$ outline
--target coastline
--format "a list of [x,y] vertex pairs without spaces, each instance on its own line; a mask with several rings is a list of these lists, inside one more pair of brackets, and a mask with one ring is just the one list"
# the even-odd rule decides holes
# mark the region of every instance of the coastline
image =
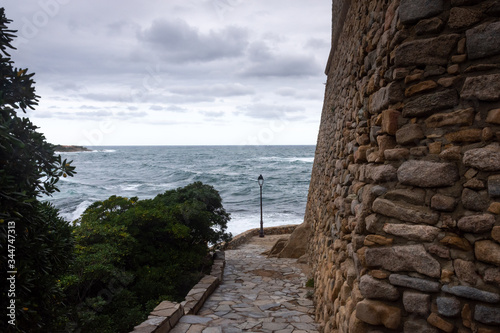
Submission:
[[82,146],[68,145],[55,145],[54,148],[55,151],[60,153],[61,152],[88,152],[92,151],[92,150]]

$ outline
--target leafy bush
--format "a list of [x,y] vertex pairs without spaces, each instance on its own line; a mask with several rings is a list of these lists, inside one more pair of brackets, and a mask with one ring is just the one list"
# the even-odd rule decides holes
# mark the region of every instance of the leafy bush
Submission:
[[126,332],[146,318],[148,314],[161,300],[182,301],[187,293],[199,280],[203,274],[203,269],[210,264],[207,260],[209,245],[228,240],[230,235],[225,232],[230,218],[222,206],[220,195],[213,187],[198,182],[175,190],[171,190],[157,196],[153,199],[143,200],[113,196],[106,200],[93,203],[77,221],[74,230],[76,241],[76,258],[70,273],[62,280],[69,301],[74,309],[72,319],[83,332]]
[[57,210],[48,204],[41,204],[38,200],[39,195],[48,195],[58,190],[56,184],[60,177],[73,175],[74,169],[71,165],[54,154],[53,145],[46,142],[45,138],[27,118],[20,117],[19,113],[35,107],[39,98],[35,93],[33,77],[27,70],[14,67],[8,51],[15,36],[13,31],[6,27],[11,21],[6,18],[3,8],[0,8],[0,268],[2,272],[15,271],[15,292],[10,292],[6,285],[7,279],[2,277],[0,307],[6,309],[9,300],[15,300],[15,326],[7,323],[11,318],[4,315],[0,317],[0,327],[6,331],[46,332],[50,330],[63,307],[58,304],[62,298],[61,290],[57,281],[72,259],[72,239],[68,224],[59,218]]

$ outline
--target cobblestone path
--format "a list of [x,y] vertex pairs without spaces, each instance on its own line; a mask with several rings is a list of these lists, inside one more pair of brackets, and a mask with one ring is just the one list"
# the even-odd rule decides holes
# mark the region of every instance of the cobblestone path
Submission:
[[304,333],[311,333],[318,332],[317,325],[314,321],[313,305],[312,301],[306,298],[307,291],[304,287],[307,279],[305,275],[294,259],[285,259],[269,258],[260,254],[270,248],[264,244],[255,241],[243,245],[235,250],[229,250],[225,251],[226,265],[222,283],[208,299],[197,315],[188,315],[183,317],[171,332],[176,333],[226,333],[249,332]]

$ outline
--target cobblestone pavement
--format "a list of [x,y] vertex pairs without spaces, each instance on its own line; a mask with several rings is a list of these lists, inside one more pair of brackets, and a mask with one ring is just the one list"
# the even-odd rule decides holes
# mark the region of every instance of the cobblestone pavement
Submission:
[[313,302],[306,298],[307,291],[305,285],[307,278],[294,259],[286,259],[268,258],[260,253],[269,249],[269,235],[266,244],[255,240],[243,245],[238,249],[225,251],[226,266],[222,283],[208,299],[197,315],[189,315],[182,317],[171,333],[226,333],[249,332],[304,333],[318,332],[318,326],[314,321]]

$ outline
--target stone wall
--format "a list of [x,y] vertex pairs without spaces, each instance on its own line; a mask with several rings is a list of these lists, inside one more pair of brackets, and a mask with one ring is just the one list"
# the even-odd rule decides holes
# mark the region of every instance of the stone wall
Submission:
[[305,219],[311,227],[312,237],[309,243],[309,259],[315,282],[316,317],[326,332],[499,332],[500,316],[500,0],[446,0],[334,0],[332,50],[327,67],[328,78]]

